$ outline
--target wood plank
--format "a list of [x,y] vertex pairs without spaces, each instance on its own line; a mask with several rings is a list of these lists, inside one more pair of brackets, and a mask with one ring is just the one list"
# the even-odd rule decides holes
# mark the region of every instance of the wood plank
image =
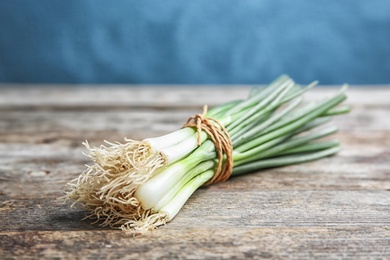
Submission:
[[[54,142],[58,140],[65,140],[76,141],[75,145],[86,139],[101,141],[104,139],[120,141],[127,137],[134,139],[142,139],[148,137],[161,135],[171,132],[180,128],[189,116],[199,113],[199,110],[187,108],[188,109],[173,109],[165,111],[143,109],[128,111],[110,111],[112,110],[103,111],[0,111],[0,142],[24,142],[31,143]],[[334,118],[333,124],[337,126],[341,132],[349,132],[364,131],[379,134],[390,130],[390,120],[387,120],[388,114],[388,110],[381,108],[367,108],[357,107],[353,104],[351,113]],[[386,137],[384,141],[389,140]]]
[[[129,107],[137,108],[144,107],[151,107],[163,109],[174,107],[195,107],[207,104],[211,106],[236,99],[241,99],[245,98],[252,87],[247,85],[236,86],[232,85],[222,86],[160,86],[123,86],[111,85],[89,86],[81,85],[77,87],[73,86],[60,86],[56,87],[52,85],[45,87],[41,85],[29,85],[22,87],[15,85],[3,85],[0,89],[0,109],[16,109],[20,108],[51,109],[97,109],[100,107],[110,107],[111,109]],[[351,86],[348,90],[348,102],[370,107],[385,106],[390,106],[390,89],[381,87],[369,86],[365,87],[359,86]],[[308,99],[313,99],[317,100],[336,92],[341,86],[333,86],[329,87],[317,87],[306,94]]]
[[[184,229],[195,227],[210,228],[268,227],[337,226],[385,226],[390,225],[390,219],[388,213],[390,207],[389,192],[385,190],[279,190],[237,190],[215,189],[199,189],[185,205],[175,219],[167,226],[171,228]],[[2,198],[0,215],[2,222],[1,231],[56,230],[70,230],[80,228],[84,230],[91,221],[80,221],[88,213],[81,210],[70,209],[60,201],[48,198],[36,199],[12,199]],[[28,218],[19,217],[28,214]],[[88,230],[94,228],[89,226]]]
[[6,232],[0,234],[0,254],[8,258],[59,258],[63,259],[84,258],[100,259],[102,258],[131,259],[246,259],[250,258],[259,259],[263,258],[280,259],[293,258],[298,259],[361,258],[386,259],[390,257],[388,247],[390,243],[389,236],[389,227],[365,227],[351,226],[349,227],[329,227],[313,228],[309,227],[289,228],[231,228],[228,233],[224,228],[207,229],[194,227],[188,228],[184,231],[171,228],[162,229],[140,236],[134,237],[119,231],[96,230],[66,231],[48,231]]
[[[387,143],[390,143],[388,134],[385,139],[382,134],[377,134],[375,138],[366,134],[339,134],[340,139],[344,145],[344,150],[336,156],[304,164],[260,171],[259,173],[233,178],[228,182],[210,187],[214,189],[253,190],[306,190],[310,189],[323,190],[347,190],[376,189],[390,190],[390,151],[389,146],[378,146],[374,144],[387,139]],[[85,169],[84,164],[90,163],[80,152],[84,149],[80,145],[70,146],[63,142],[35,144],[16,143],[12,144],[0,144],[0,153],[5,155],[0,158],[0,191],[11,198],[25,198],[56,197],[61,196],[65,183],[78,175]],[[356,139],[366,140],[366,144],[362,142],[355,143]],[[364,154],[359,153],[359,150],[365,150]]]

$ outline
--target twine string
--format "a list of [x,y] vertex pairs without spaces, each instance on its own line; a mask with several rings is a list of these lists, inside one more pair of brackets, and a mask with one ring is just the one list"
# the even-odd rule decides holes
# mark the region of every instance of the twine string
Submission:
[[197,145],[200,146],[201,144],[201,131],[206,132],[211,139],[215,146],[216,151],[218,160],[218,164],[213,177],[204,185],[209,185],[213,183],[222,182],[226,181],[230,176],[232,172],[233,168],[233,146],[231,142],[230,136],[225,128],[220,122],[215,119],[206,117],[207,111],[207,104],[203,108],[203,113],[199,114],[189,117],[187,121],[183,127],[196,127],[197,131]]

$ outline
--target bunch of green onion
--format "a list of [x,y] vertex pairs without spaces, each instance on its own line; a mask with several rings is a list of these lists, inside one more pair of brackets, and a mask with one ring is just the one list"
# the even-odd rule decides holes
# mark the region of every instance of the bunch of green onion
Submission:
[[[214,143],[205,132],[199,132],[194,127],[186,127],[161,137],[151,138],[140,141],[125,139],[125,143],[107,143],[98,147],[90,147],[88,141],[84,143],[90,153],[85,154],[93,161],[80,176],[67,184],[66,199],[90,211],[89,217],[94,218],[103,226],[107,225],[136,233],[141,233],[165,224],[173,219],[194,191],[209,181],[214,175],[218,162]],[[266,168],[295,164],[317,159],[335,154],[340,150],[340,141],[323,138],[335,133],[338,128],[324,124],[330,121],[332,116],[349,112],[348,106],[338,106],[346,99],[345,86],[332,96],[318,102],[303,103],[303,94],[318,83],[315,82],[304,87],[295,83],[290,77],[283,75],[277,79],[264,89],[254,88],[246,99],[227,103],[211,109],[204,116],[217,120],[228,132],[233,148],[233,166],[232,176],[253,172]]]

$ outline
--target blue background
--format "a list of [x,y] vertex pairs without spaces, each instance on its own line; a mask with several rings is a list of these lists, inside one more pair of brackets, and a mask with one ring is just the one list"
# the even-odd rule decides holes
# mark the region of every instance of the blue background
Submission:
[[268,83],[282,73],[288,74],[301,83],[306,83],[316,79],[322,84],[340,84],[346,82],[353,84],[379,84],[390,83],[390,0],[342,0],[314,1],[306,0],[284,1],[272,0],[168,1],[134,1],[74,0],[62,1],[2,0],[0,4],[0,82],[31,83],[134,83],[193,84],[248,84]]

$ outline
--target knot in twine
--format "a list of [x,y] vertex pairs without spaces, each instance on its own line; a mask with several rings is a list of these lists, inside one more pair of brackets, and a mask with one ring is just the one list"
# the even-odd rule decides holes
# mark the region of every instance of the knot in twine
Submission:
[[[226,181],[230,176],[232,172],[233,168],[233,146],[231,142],[230,137],[227,131],[223,125],[215,119],[205,117],[207,112],[207,104],[203,108],[203,113],[199,114],[189,117],[189,118],[183,127],[196,127],[198,136],[197,137],[198,146],[202,145],[201,144],[201,132],[202,130],[208,134],[214,144],[217,153],[218,163],[217,167],[213,176],[205,185],[209,185],[213,183],[222,182]],[[224,155],[226,156],[224,161]]]

